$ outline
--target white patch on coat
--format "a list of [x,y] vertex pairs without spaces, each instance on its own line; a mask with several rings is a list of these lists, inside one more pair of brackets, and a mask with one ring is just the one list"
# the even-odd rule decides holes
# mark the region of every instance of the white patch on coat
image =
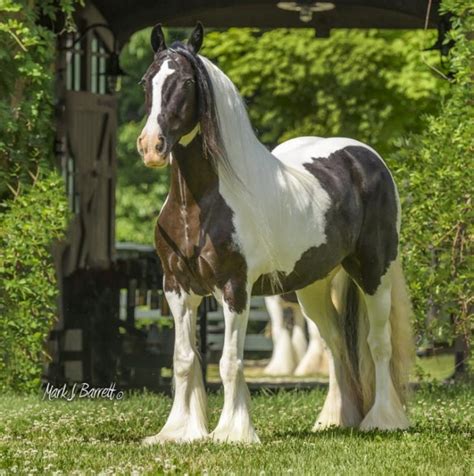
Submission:
[[144,128],[147,135],[160,135],[161,131],[158,124],[158,117],[161,112],[162,106],[162,89],[166,79],[176,71],[170,68],[170,60],[165,60],[160,69],[152,79],[152,103],[151,110]]
[[397,205],[397,215],[396,219],[397,225],[397,230],[399,233],[401,221],[401,209],[399,197],[396,185],[391,173],[382,157],[370,146],[354,139],[339,137],[326,138],[314,137],[298,137],[300,138],[291,139],[277,146],[272,152],[275,155],[288,166],[297,168],[301,171],[305,171],[304,164],[311,163],[314,158],[327,158],[333,153],[346,147],[352,146],[363,147],[375,154],[388,170],[395,188],[395,192]]
[[372,406],[359,427],[363,430],[369,430],[373,429],[386,430],[405,429],[409,427],[409,423],[399,397],[393,383],[391,371],[392,347],[392,328],[390,316],[393,311],[392,294],[393,279],[397,276],[394,269],[397,265],[395,261],[383,277],[379,286],[373,295],[364,294],[364,297],[369,325],[369,331],[367,340],[374,365],[375,375],[375,398]]
[[303,136],[291,139],[290,139],[282,143],[277,146],[272,150],[272,154],[279,158],[288,151],[292,151],[293,149],[307,145],[313,145],[317,140],[321,140],[325,139],[320,137],[314,136]]
[[[214,440],[225,442],[258,443],[259,439],[256,433],[250,417],[250,395],[245,380],[243,371],[244,363],[244,345],[249,309],[249,300],[245,308],[240,314],[233,311],[223,298],[222,303],[225,321],[225,329],[223,350],[219,365],[219,369],[224,388],[224,405],[217,426],[210,435]],[[250,295],[250,287],[246,290]]]

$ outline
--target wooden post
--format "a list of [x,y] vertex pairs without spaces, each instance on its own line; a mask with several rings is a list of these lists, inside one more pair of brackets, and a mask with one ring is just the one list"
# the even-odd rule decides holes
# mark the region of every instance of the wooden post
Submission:
[[126,320],[128,328],[133,328],[135,325],[135,311],[136,301],[137,279],[130,279],[128,286],[127,293],[127,311]]

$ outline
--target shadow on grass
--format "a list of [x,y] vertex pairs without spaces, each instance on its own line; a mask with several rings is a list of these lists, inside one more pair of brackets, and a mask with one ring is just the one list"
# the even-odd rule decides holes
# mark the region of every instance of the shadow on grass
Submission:
[[302,430],[279,431],[274,433],[271,437],[278,438],[288,438],[290,437],[307,441],[317,441],[321,439],[354,438],[369,440],[380,440],[381,438],[385,440],[398,440],[405,434],[419,432],[419,430],[415,428],[411,428],[408,430],[384,431],[373,430],[369,431],[362,431],[356,428],[342,428],[332,427],[320,431]]

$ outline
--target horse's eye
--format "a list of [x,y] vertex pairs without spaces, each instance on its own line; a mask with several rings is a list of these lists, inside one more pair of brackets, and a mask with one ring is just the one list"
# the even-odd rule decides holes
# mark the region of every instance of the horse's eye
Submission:
[[187,88],[191,86],[194,82],[194,79],[189,78],[187,79],[186,79],[184,84]]

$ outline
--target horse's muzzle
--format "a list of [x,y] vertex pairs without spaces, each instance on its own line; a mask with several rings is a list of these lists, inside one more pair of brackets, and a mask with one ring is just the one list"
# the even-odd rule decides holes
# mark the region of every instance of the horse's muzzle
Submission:
[[169,164],[169,150],[168,143],[163,136],[151,136],[143,134],[138,137],[137,144],[137,150],[143,158],[144,165],[151,168],[160,168]]

